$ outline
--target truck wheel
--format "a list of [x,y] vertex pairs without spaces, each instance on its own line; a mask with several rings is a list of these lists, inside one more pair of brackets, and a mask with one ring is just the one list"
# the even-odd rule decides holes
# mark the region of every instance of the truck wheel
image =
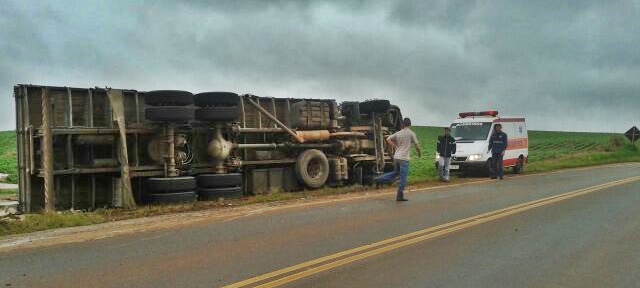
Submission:
[[214,188],[218,188],[237,187],[242,186],[242,174],[238,173],[230,173],[226,174],[203,174],[196,176],[196,180],[199,188],[202,189]]
[[241,198],[243,195],[242,187],[229,187],[225,188],[212,188],[200,189],[198,192],[200,200],[207,201],[216,201],[222,198],[226,199]]
[[387,127],[396,129],[397,130],[401,130],[402,115],[399,107],[395,105],[391,105],[390,109],[387,111],[388,115],[382,118],[383,123],[382,121],[383,126],[387,126]]
[[325,155],[322,151],[314,149],[309,149],[301,153],[297,158],[295,170],[297,176],[300,181],[310,188],[315,189],[322,187],[326,182],[329,176],[329,162]]
[[149,193],[171,193],[188,191],[192,191],[197,188],[196,179],[190,176],[185,176],[181,177],[157,178],[148,178],[146,181],[146,188]]
[[206,107],[198,108],[195,113],[195,119],[199,121],[207,122],[222,121],[231,121],[239,118],[239,111],[237,106],[233,107]]
[[519,157],[516,164],[513,168],[513,173],[516,174],[522,174],[524,171],[524,161],[522,157]]
[[144,93],[144,101],[146,105],[155,106],[185,106],[193,104],[193,94],[187,91],[173,90],[157,90],[155,91],[151,91]]
[[195,105],[201,107],[216,106],[227,107],[238,106],[240,101],[238,94],[230,92],[203,92],[205,93],[200,93],[193,96]]
[[382,113],[387,112],[391,107],[390,101],[388,100],[368,100],[370,101],[366,101],[359,103],[359,107],[360,113],[367,114],[369,114],[373,112]]
[[161,204],[184,203],[195,202],[197,199],[197,193],[193,191],[188,191],[186,192],[167,193],[157,194],[151,194],[151,203]]
[[147,107],[145,110],[145,118],[150,121],[161,122],[186,122],[194,120],[194,112],[193,108],[189,107],[179,106],[160,106],[158,107]]
[[355,183],[355,184],[363,186],[362,185],[364,184],[363,169],[362,167],[355,167],[353,171],[353,179]]

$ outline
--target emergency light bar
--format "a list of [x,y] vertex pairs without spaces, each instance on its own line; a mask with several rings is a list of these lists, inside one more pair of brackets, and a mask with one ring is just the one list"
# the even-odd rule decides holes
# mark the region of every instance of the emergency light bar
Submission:
[[492,110],[490,111],[472,112],[465,112],[459,113],[460,118],[464,118],[474,116],[490,116],[495,117],[498,115],[498,111]]

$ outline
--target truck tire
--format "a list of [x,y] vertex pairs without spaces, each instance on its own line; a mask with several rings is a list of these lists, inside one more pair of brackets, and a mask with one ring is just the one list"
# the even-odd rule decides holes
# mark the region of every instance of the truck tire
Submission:
[[198,192],[200,200],[205,201],[216,201],[221,198],[228,199],[241,198],[243,195],[242,187],[229,187],[225,188],[212,188],[200,189]]
[[383,113],[388,111],[391,107],[390,101],[388,100],[368,100],[370,101],[366,101],[359,103],[359,107],[360,113],[367,114],[369,114],[373,112],[379,113]]
[[151,194],[150,199],[151,203],[158,204],[164,204],[183,203],[196,202],[198,195],[195,191],[187,191],[185,192],[168,193],[156,194]]
[[193,99],[196,106],[203,107],[215,106],[224,107],[229,107],[238,106],[240,101],[238,94],[230,92],[203,92],[205,93],[200,93],[193,96]]
[[207,122],[222,121],[231,121],[235,120],[239,118],[239,110],[237,106],[231,107],[202,107],[197,109],[195,113],[195,119],[199,121]]
[[217,188],[237,187],[242,186],[242,174],[238,173],[229,173],[227,174],[205,174],[197,175],[196,178],[197,184],[200,189]]
[[188,122],[194,120],[194,111],[192,107],[176,106],[160,106],[158,107],[147,107],[145,110],[145,118],[150,121],[159,122]]
[[390,109],[387,111],[387,115],[384,115],[386,116],[382,118],[382,125],[397,130],[401,130],[402,115],[399,107],[395,105],[391,105]]
[[194,191],[197,187],[196,178],[189,176],[183,176],[181,177],[157,178],[148,178],[146,181],[146,186],[147,192],[154,194],[155,193],[171,193],[189,191]]
[[308,187],[314,189],[322,187],[326,182],[329,176],[329,163],[327,158],[322,151],[315,149],[309,149],[301,153],[297,158],[295,169],[296,175],[300,181]]
[[157,90],[155,91],[151,91],[144,93],[144,101],[146,105],[153,106],[187,106],[193,104],[193,94],[187,91],[173,90]]
[[364,184],[363,169],[362,167],[357,167],[353,169],[353,180],[355,184],[363,186],[362,185]]

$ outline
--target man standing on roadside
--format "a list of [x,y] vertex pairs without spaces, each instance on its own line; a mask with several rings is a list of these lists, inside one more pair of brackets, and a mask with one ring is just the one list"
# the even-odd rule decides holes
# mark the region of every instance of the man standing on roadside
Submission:
[[450,182],[449,174],[451,159],[452,154],[454,154],[456,150],[456,143],[454,138],[450,135],[451,129],[448,127],[444,127],[444,135],[438,137],[437,148],[437,152],[439,155],[439,181]]
[[411,124],[411,120],[408,118],[404,118],[402,124],[403,129],[393,134],[386,139],[388,144],[395,148],[394,161],[394,170],[376,178],[375,180],[378,187],[382,184],[389,183],[397,177],[400,176],[400,181],[397,192],[396,201],[408,201],[403,194],[406,185],[409,172],[409,166],[411,146],[414,146],[419,158],[421,157],[421,150],[415,133],[410,130]]
[[508,143],[507,134],[502,131],[502,124],[494,124],[494,132],[491,136],[489,142],[488,150],[492,153],[492,158],[490,165],[490,173],[491,179],[499,178],[500,180],[504,180],[504,172],[503,159]]

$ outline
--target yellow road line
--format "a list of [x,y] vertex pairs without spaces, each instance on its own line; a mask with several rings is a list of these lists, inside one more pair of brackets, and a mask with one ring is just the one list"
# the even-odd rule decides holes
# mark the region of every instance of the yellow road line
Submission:
[[609,188],[638,181],[640,181],[640,176],[610,182],[532,201],[485,213],[406,234],[370,244],[340,252],[285,268],[229,285],[224,287],[228,288],[247,287],[270,279],[274,280],[253,287],[275,287],[285,284],[325,271],[363,259],[384,253],[461,230],[532,209]]

